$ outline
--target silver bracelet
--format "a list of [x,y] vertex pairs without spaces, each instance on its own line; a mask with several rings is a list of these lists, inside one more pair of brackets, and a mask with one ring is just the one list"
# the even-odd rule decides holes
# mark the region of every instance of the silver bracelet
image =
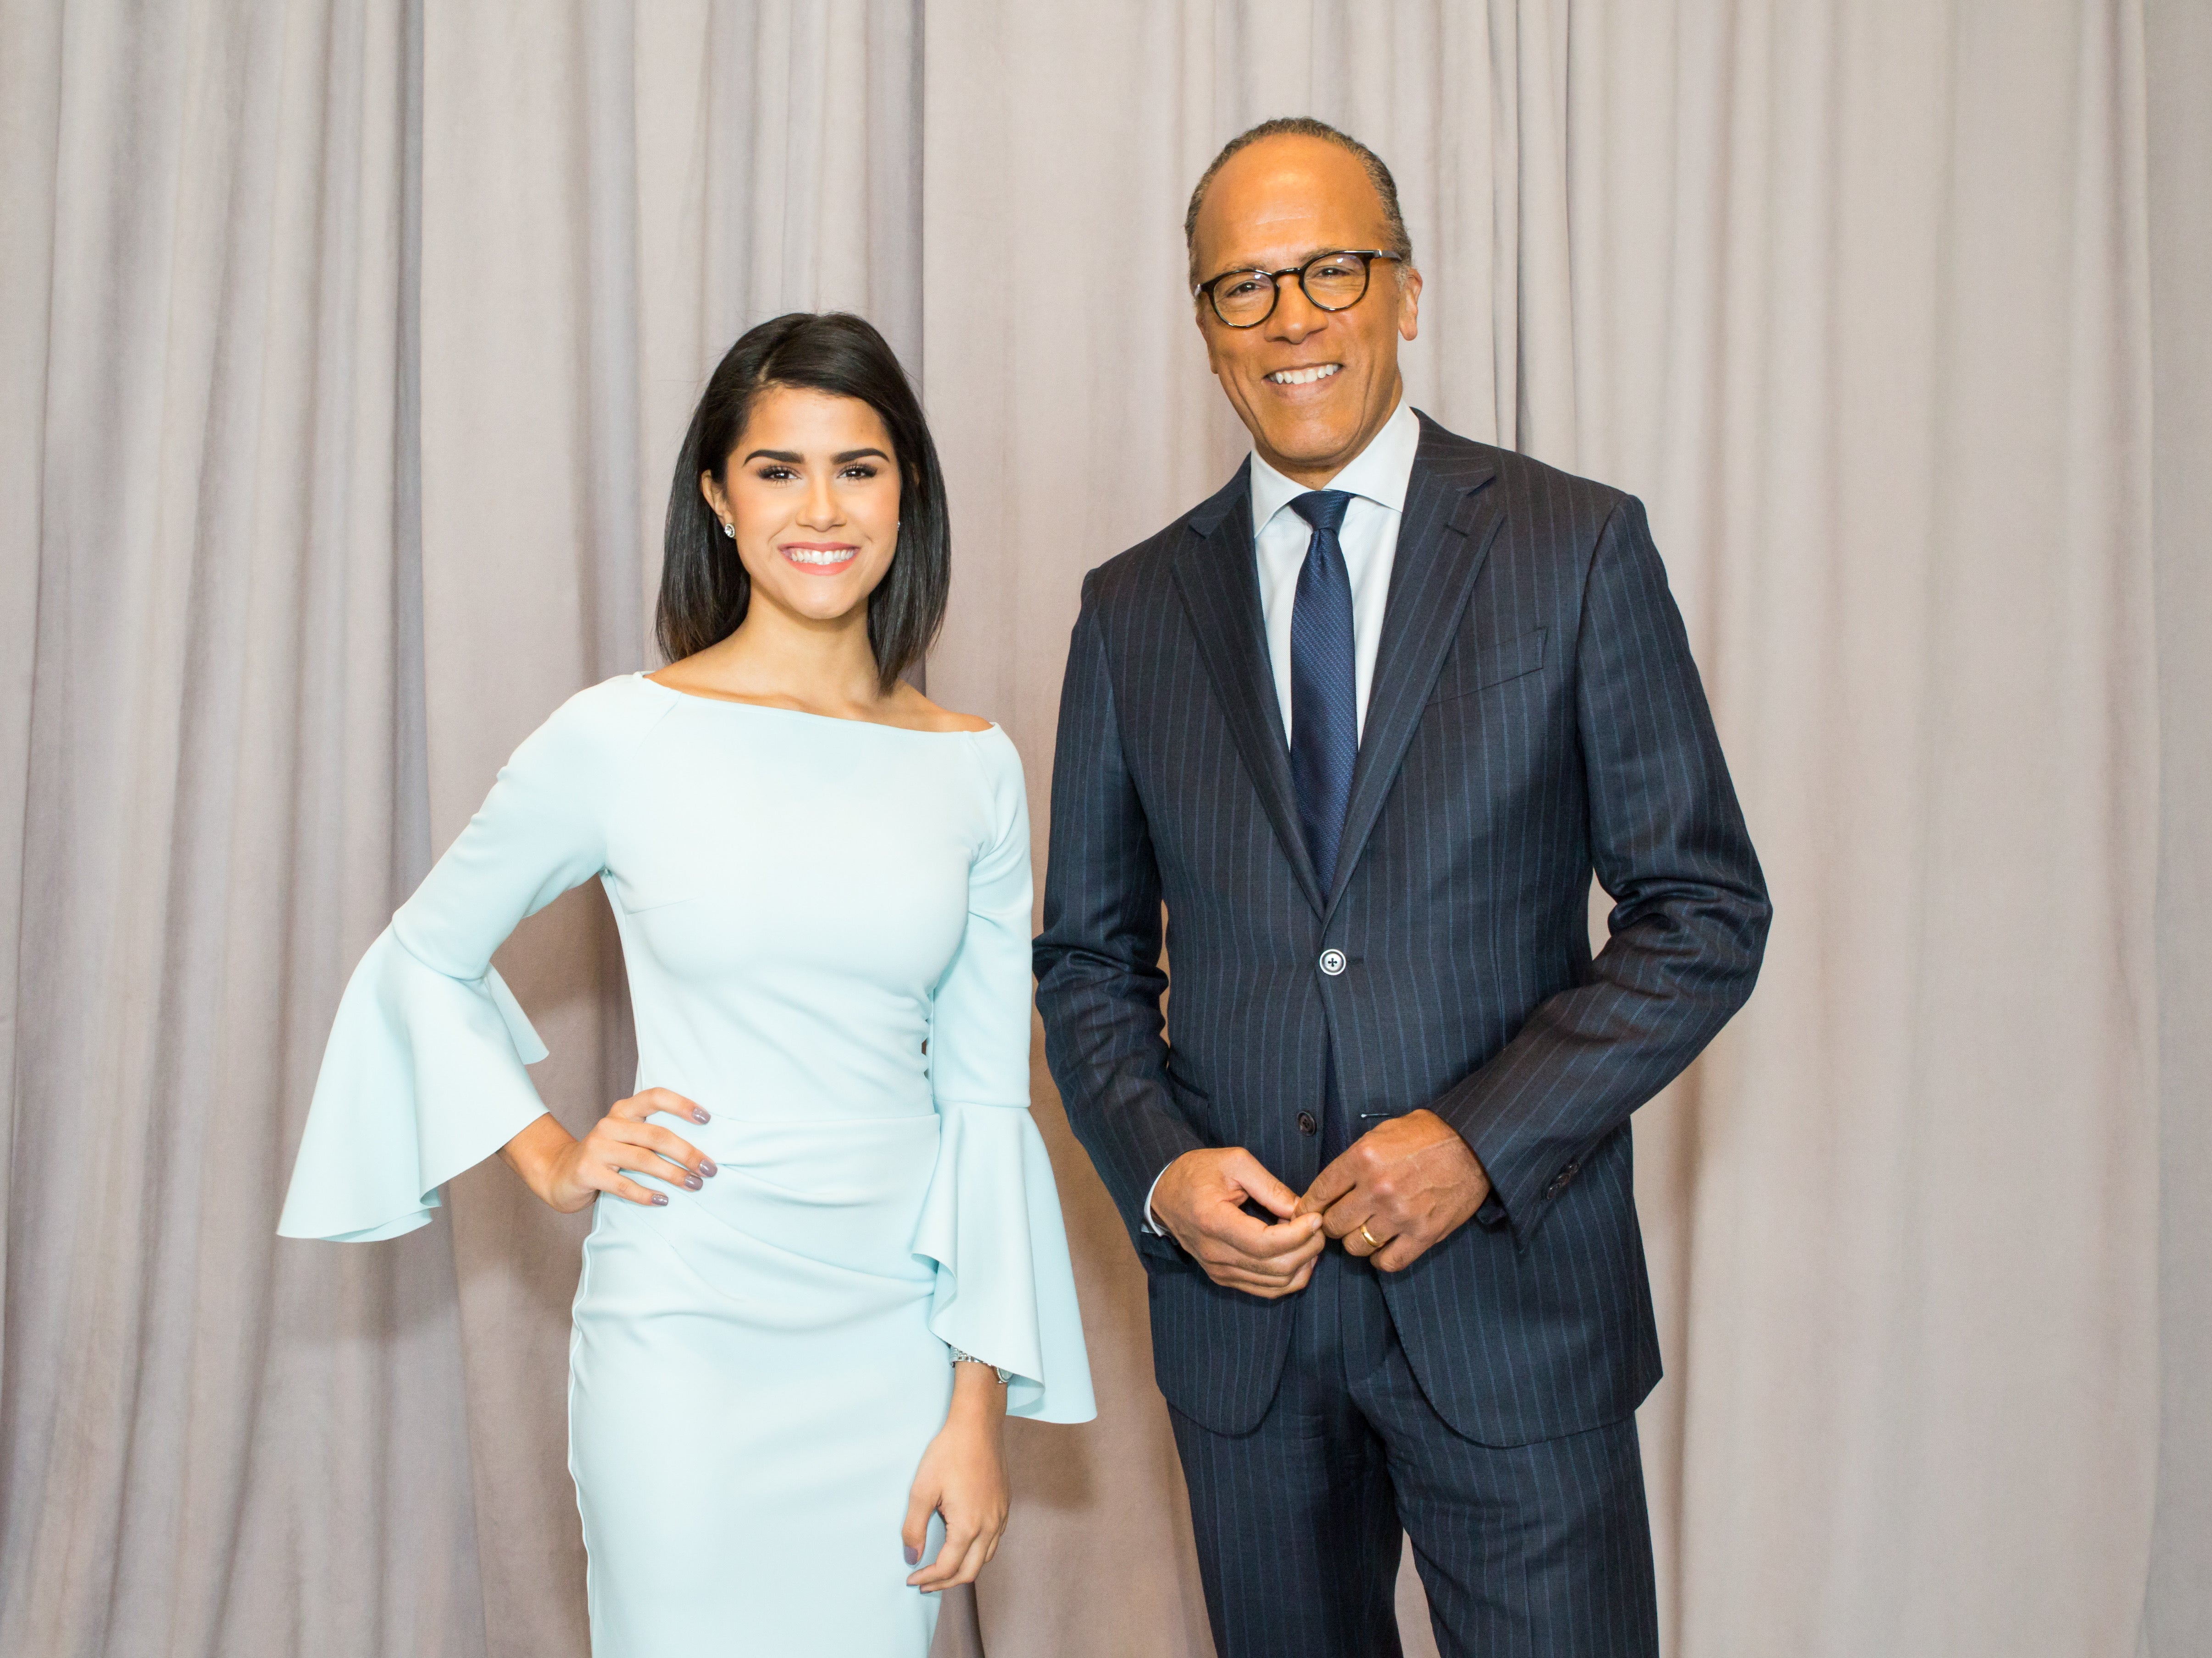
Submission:
[[[956,1347],[950,1349],[951,1364],[956,1365],[962,1363],[985,1364],[989,1363]],[[1010,1383],[1012,1373],[1005,1368],[992,1365],[1000,1383],[1003,1386]]]

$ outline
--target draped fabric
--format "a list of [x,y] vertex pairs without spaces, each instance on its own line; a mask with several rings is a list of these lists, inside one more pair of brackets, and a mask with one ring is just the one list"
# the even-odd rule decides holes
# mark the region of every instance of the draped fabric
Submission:
[[2212,964],[2199,942],[2212,921],[2212,749],[2203,737],[2212,691],[2212,9],[2182,0],[2155,0],[2147,15],[2150,288],[2154,430],[2152,507],[2155,550],[2160,713],[2161,840],[2157,926],[2160,1049],[2160,1430],[2157,1512],[2145,1624],[2146,1649],[2157,1655],[2212,1649],[2212,1576],[2203,1569],[2212,1549]]
[[[1182,203],[1219,143],[1265,116],[1310,112],[1363,136],[1394,166],[1426,287],[1408,391],[1444,424],[1636,491],[1650,507],[1778,910],[1762,987],[1708,1058],[1636,1120],[1640,1192],[1669,1376],[1641,1415],[1671,1653],[2183,1655],[2212,1632],[2207,978],[2202,965],[2212,525],[2203,465],[2212,404],[2212,30],[2185,0],[1408,1],[1031,6],[1008,0],[406,3],[0,2],[0,1651],[65,1655],[581,1654],[582,1566],[562,1421],[578,1230],[486,1165],[447,1188],[447,1219],[371,1247],[277,1242],[274,1224],[322,1045],[347,975],[521,737],[574,689],[645,662],[667,470],[703,376],[742,328],[787,308],[849,307],[873,318],[920,377],[953,489],[956,587],[930,692],[1000,721],[1023,750],[1037,824],[1079,574],[1219,487],[1246,442],[1206,369],[1183,290]],[[1066,1209],[1102,1415],[1085,1429],[1013,1424],[1014,1527],[975,1598],[994,1655],[1207,1651],[1173,1444],[1152,1381],[1141,1272],[1037,1065],[1036,1104]],[[628,1088],[633,1063],[613,929],[588,889],[526,923],[498,964],[552,1052],[535,1078],[573,1128]],[[973,1619],[950,1615],[939,1649],[974,1650]],[[1428,1643],[1407,1578],[1408,1651]]]
[[451,1234],[434,1230],[372,1250],[279,1245],[270,1224],[347,963],[426,867],[412,264],[417,21],[407,8],[272,1],[241,6],[10,5],[1,25],[6,428],[5,677],[8,1162],[4,1345],[0,1360],[0,1650],[11,1654],[480,1654],[484,1649]]

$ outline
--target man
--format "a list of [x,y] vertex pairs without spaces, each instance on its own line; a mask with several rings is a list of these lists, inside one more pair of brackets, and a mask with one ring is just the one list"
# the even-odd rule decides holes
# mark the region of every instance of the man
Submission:
[[[1661,1369],[1632,1190],[1629,1114],[1686,1066],[1751,992],[1770,917],[1764,886],[1642,507],[1630,496],[1449,433],[1404,405],[1396,348],[1415,337],[1421,286],[1389,171],[1364,146],[1317,121],[1272,121],[1230,143],[1197,185],[1186,223],[1196,318],[1213,374],[1253,438],[1250,461],[1217,495],[1086,578],[1060,707],[1045,921],[1035,953],[1051,1066],[1073,1125],[1128,1224],[1149,1274],[1158,1381],[1173,1412],[1214,1637],[1222,1657],[1397,1654],[1392,1594],[1401,1529],[1411,1537],[1445,1654],[1656,1655],[1655,1588],[1633,1413]],[[1615,902],[1607,946],[1590,958],[1586,906],[1593,872]],[[1174,975],[1173,1042],[1164,1040],[1162,904]]]

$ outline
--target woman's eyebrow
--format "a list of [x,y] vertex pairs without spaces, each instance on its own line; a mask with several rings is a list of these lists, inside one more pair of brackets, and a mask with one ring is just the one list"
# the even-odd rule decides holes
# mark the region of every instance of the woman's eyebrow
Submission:
[[[797,452],[757,449],[745,455],[744,464],[749,464],[753,459],[763,459],[793,465],[802,465],[804,458]],[[879,448],[870,446],[842,452],[832,457],[834,464],[842,465],[860,459],[872,457],[889,461],[890,458]]]

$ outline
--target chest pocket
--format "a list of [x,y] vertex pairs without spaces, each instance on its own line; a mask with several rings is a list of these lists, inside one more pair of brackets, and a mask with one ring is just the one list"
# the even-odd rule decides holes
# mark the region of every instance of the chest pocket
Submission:
[[1430,701],[1430,707],[1475,695],[1499,684],[1538,671],[1544,664],[1547,629],[1540,627],[1496,646],[1481,646],[1464,639],[1444,669]]

